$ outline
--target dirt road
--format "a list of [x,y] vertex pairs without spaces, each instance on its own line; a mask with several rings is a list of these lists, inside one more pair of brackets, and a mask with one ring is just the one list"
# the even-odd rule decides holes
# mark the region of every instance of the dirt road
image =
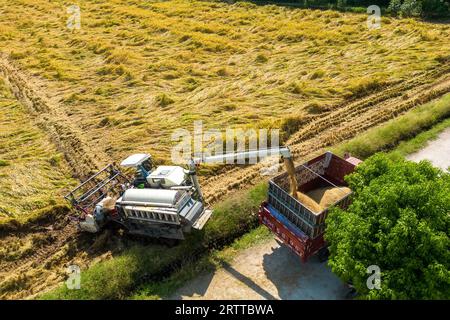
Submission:
[[419,151],[408,156],[407,159],[418,162],[425,159],[431,161],[433,165],[442,169],[447,170],[450,166],[450,127],[441,133],[436,139],[429,142],[426,147]]
[[170,299],[288,299],[292,300],[309,299],[344,299],[347,292],[346,286],[333,274],[326,263],[320,263],[316,256],[306,263],[302,263],[297,256],[286,247],[279,244],[275,238],[254,247],[247,249],[238,255],[230,264],[226,264],[214,273],[206,274],[193,280],[177,291]]

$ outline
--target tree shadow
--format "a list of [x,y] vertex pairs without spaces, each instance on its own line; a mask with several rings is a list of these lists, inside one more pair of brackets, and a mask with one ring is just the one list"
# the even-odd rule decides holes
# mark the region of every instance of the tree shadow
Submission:
[[189,283],[180,289],[182,290],[177,290],[174,295],[169,296],[167,299],[172,300],[180,300],[186,296],[190,297],[203,296],[205,295],[211,283],[214,276],[214,272],[209,272],[199,276],[199,277],[194,280],[196,284],[190,285]]
[[241,273],[232,267],[229,263],[225,262],[221,264],[226,272],[227,272],[235,278],[250,288],[255,292],[265,299],[270,300],[277,300],[277,298],[254,282],[254,281]]
[[327,300],[344,299],[347,292],[345,284],[341,282],[339,278],[333,274],[327,264],[319,262],[318,256],[311,257],[307,263],[302,263],[299,257],[287,247],[278,241],[279,246],[273,249],[272,253],[264,255],[263,260],[263,267],[267,278],[276,286],[280,299],[293,300]]
[[[170,298],[171,299],[181,299],[185,296],[194,297],[201,297],[206,295],[207,291],[211,284],[215,275],[214,271],[200,276],[194,280],[194,282],[189,284]],[[256,283],[250,278],[235,269],[232,265],[227,262],[222,261],[221,264],[222,270],[226,272],[233,277],[251,289],[263,298],[269,300],[276,300],[277,298]]]

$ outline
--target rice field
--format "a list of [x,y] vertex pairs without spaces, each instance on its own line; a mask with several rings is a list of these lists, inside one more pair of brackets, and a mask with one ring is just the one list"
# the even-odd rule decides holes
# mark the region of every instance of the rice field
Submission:
[[4,82],[0,80],[0,186],[0,225],[13,223],[23,223],[34,217],[51,214],[55,207],[64,205],[61,191],[74,182],[65,163],[64,156],[56,150],[55,146],[50,141],[45,132],[36,127],[24,106],[17,101],[5,86]]
[[222,129],[226,127],[280,127],[287,117],[317,116],[340,105],[343,101],[364,95],[383,86],[408,79],[423,71],[439,67],[441,60],[447,57],[450,47],[448,25],[427,23],[409,19],[383,18],[381,30],[367,30],[366,15],[331,11],[295,9],[272,5],[260,6],[244,2],[229,4],[220,2],[179,0],[159,1],[87,0],[81,4],[81,29],[72,31],[65,26],[69,17],[66,1],[31,0],[2,0],[0,4],[2,15],[0,22],[1,51],[10,55],[21,67],[35,76],[73,122],[83,130],[99,151],[118,161],[132,152],[147,151],[163,162],[169,160],[172,131],[177,128],[192,130],[193,120],[203,120],[205,127]]
[[[71,2],[59,0],[0,0],[0,228],[6,226],[6,232],[0,232],[0,298],[33,297],[64,280],[66,263],[75,262],[85,270],[94,265],[86,277],[93,284],[79,292],[55,291],[54,298],[125,298],[137,293],[137,287],[143,284],[140,275],[145,270],[158,276],[172,270],[173,286],[186,276],[173,269],[199,250],[208,257],[204,250],[219,250],[255,226],[257,222],[253,214],[266,193],[256,166],[201,169],[200,181],[208,203],[214,205],[217,213],[208,224],[204,232],[169,250],[164,247],[139,243],[124,237],[112,236],[106,231],[98,236],[79,235],[66,219],[69,209],[61,195],[93,171],[113,161],[119,162],[131,153],[149,152],[158,163],[169,163],[174,129],[193,130],[193,122],[202,120],[204,129],[247,128],[281,128],[282,142],[288,144],[297,162],[354,137],[411,109],[426,110],[423,117],[418,111],[402,122],[388,123],[388,128],[362,137],[342,146],[341,151],[351,150],[363,154],[386,148],[447,116],[447,98],[434,107],[426,104],[450,91],[450,24],[384,17],[378,30],[367,29],[367,15],[326,10],[313,10],[238,2],[171,0],[164,1],[86,0],[80,3],[80,29],[69,28]],[[143,296],[159,296],[166,282],[145,283]],[[237,199],[230,193],[257,185],[251,192],[236,193]],[[107,288],[103,283],[109,277],[115,278]],[[368,149],[367,140],[372,137],[376,143]],[[43,217],[57,218],[34,223]],[[395,135],[397,123],[404,124]]]

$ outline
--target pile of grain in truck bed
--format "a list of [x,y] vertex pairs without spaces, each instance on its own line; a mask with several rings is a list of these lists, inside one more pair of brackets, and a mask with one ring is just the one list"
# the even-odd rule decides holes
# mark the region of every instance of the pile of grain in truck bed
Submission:
[[347,187],[330,187],[323,187],[314,189],[306,193],[306,194],[298,191],[297,194],[298,200],[309,209],[315,213],[319,213],[330,206],[343,197],[352,191]]

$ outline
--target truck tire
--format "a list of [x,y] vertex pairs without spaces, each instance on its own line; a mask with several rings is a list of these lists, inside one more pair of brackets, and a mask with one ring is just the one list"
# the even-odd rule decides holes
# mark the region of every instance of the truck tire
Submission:
[[327,247],[325,247],[323,248],[318,251],[318,258],[320,262],[324,262],[328,260],[329,252],[329,251]]
[[350,288],[347,294],[346,295],[345,299],[350,300],[351,300],[358,296],[357,292],[355,288]]

